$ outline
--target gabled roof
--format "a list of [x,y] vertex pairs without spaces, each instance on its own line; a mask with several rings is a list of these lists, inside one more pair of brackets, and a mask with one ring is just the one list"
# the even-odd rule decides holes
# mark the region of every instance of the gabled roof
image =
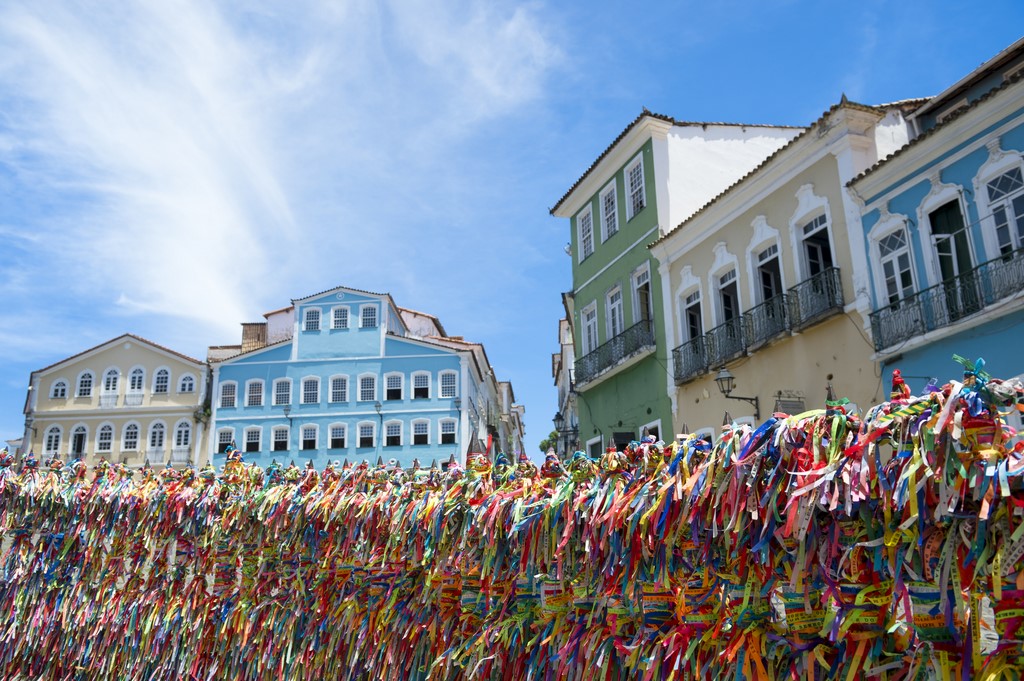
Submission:
[[665,115],[652,112],[644,108],[636,118],[631,121],[573,184],[548,212],[553,215],[569,197],[586,179],[595,169],[629,133],[633,129],[646,119],[657,120],[676,126],[687,127],[701,127],[716,126],[778,128],[782,129],[795,127],[790,126],[759,124],[751,124],[716,122],[703,122],[679,120]]
[[202,366],[205,362],[176,351],[137,335],[129,333],[125,333],[120,336],[111,339],[76,354],[60,360],[38,370],[32,373],[43,373],[57,366],[82,357],[90,353],[128,338],[132,339],[177,357],[181,359]]
[[755,167],[661,237],[650,244],[648,248],[658,245],[731,193],[750,178],[759,173],[786,154],[800,141],[819,128],[833,114],[842,108],[878,114],[882,114],[886,111],[895,108],[906,110],[911,110],[926,100],[912,99],[883,105],[871,106],[850,101],[844,94],[839,102],[832,106],[810,125],[784,145],[771,154]]
[[1000,85],[987,92],[966,106],[952,113],[947,117],[894,152],[863,171],[847,183],[847,186],[851,186],[884,165],[917,145],[930,138],[984,103],[998,96],[1011,86],[1024,80],[1024,72],[1020,72],[1005,81]]
[[296,299],[292,299],[292,304],[314,298],[325,294],[344,289],[345,290],[373,296],[385,296],[390,298],[390,294],[388,293],[373,292],[340,285],[313,294],[301,297]]
[[399,312],[407,312],[416,315],[432,319],[443,336],[447,337],[447,333],[440,321],[435,315],[399,306],[397,308]]

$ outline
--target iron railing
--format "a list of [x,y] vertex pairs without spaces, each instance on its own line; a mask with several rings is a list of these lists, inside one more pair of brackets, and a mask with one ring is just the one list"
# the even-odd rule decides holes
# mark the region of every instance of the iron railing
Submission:
[[100,408],[104,409],[108,409],[116,407],[117,403],[117,393],[111,394],[101,394],[99,402]]
[[190,462],[190,447],[187,446],[181,447],[174,446],[171,451],[171,464],[184,464]]
[[706,352],[709,368],[715,368],[724,364],[728,361],[745,353],[746,349],[746,340],[744,332],[743,317],[736,317],[708,331],[705,335]]
[[680,384],[707,371],[708,367],[706,348],[703,336],[699,336],[679,346],[673,350],[674,377],[676,383]]
[[140,406],[143,401],[143,392],[127,392],[124,397],[124,405],[129,407],[134,406]]
[[787,296],[789,307],[791,329],[798,330],[805,328],[842,309],[844,304],[842,287],[839,268],[832,267],[789,289]]
[[575,364],[576,378],[579,384],[583,384],[592,380],[604,371],[613,367],[625,359],[647,348],[655,346],[655,337],[652,322],[644,320],[626,329],[621,333],[586,355],[577,360]]
[[998,301],[1024,290],[1024,249],[1019,249],[982,264],[964,274],[923,290],[871,313],[870,317],[875,349],[880,351],[980,312]]
[[746,312],[744,316],[747,349],[752,350],[763,345],[772,339],[786,332],[789,327],[787,296],[783,295],[778,295]]
[[166,462],[166,450],[162,448],[156,449],[152,448],[147,450],[144,455],[144,460],[146,464],[151,466],[162,465]]

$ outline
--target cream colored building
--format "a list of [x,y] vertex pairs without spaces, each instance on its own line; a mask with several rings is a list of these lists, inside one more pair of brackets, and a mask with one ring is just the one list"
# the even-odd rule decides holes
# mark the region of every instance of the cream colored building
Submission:
[[25,408],[25,430],[23,451],[34,451],[41,462],[55,455],[66,461],[79,456],[91,466],[99,457],[137,467],[144,465],[163,466],[169,461],[176,466],[205,465],[207,408],[207,364],[131,334],[125,334],[97,346],[32,373]]
[[[667,379],[675,431],[717,431],[727,410],[738,421],[766,420],[776,410],[791,412],[823,406],[828,382],[840,396],[867,407],[883,397],[883,382],[877,372],[867,322],[870,310],[860,208],[845,187],[850,179],[907,142],[909,129],[905,116],[922,102],[917,101],[872,107],[849,102],[844,98],[813,125],[650,247],[659,264],[670,353]],[[729,400],[714,380],[724,370],[735,378]]]

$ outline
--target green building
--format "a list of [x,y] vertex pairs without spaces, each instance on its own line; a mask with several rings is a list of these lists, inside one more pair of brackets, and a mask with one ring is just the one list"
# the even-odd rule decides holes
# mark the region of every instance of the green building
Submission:
[[745,175],[800,132],[803,128],[680,121],[645,111],[627,126],[550,211],[554,217],[569,219],[572,268],[573,336],[575,340],[574,385],[577,400],[580,444],[594,456],[610,445],[621,446],[646,434],[668,441],[676,405],[673,379],[668,370],[668,352],[664,323],[673,317],[667,307],[673,296],[662,294],[658,263],[647,247]]

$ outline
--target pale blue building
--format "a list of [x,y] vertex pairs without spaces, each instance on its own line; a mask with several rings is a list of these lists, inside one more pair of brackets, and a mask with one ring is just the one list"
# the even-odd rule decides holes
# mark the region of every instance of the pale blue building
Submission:
[[863,244],[867,257],[866,285],[872,301],[871,336],[885,382],[894,368],[900,368],[915,393],[932,377],[944,380],[957,375],[959,368],[951,359],[954,353],[972,359],[984,356],[991,374],[1005,379],[1024,374],[1024,356],[1020,351],[1024,314],[1024,43],[1021,39],[921,107],[910,116],[917,132],[912,142],[850,182],[851,193],[863,202]]
[[293,460],[300,465],[311,459],[320,470],[329,461],[395,460],[402,467],[446,462],[453,453],[462,462],[468,448],[478,444],[480,433],[487,434],[487,424],[477,417],[476,403],[483,403],[491,368],[481,369],[470,345],[458,338],[449,338],[435,316],[397,307],[390,295],[340,287],[292,301],[290,306],[265,314],[265,322],[243,324],[242,345],[209,348],[214,380],[210,447],[215,466],[224,462],[223,451],[232,442],[245,453],[245,460],[265,466],[275,459],[284,465]]

